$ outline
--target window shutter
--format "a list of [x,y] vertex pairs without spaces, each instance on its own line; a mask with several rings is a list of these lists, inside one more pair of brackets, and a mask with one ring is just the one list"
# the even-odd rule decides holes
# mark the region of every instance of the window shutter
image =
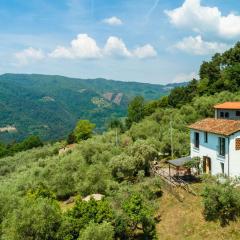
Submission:
[[240,150],[240,138],[237,138],[235,141],[235,147],[236,151]]

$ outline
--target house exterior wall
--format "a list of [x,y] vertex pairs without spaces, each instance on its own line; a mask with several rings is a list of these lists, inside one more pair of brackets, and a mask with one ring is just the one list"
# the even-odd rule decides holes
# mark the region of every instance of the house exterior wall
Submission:
[[236,150],[236,146],[235,145],[236,139],[240,138],[240,132],[234,134],[229,137],[230,139],[229,151],[230,153],[229,171],[231,176],[240,176],[240,150]]
[[224,114],[224,116],[225,116],[225,113],[229,113],[229,118],[226,119],[236,120],[240,120],[240,116],[236,116],[236,111],[240,111],[240,109],[238,110],[221,109],[216,109],[215,112],[215,118],[221,119],[225,118],[225,117],[221,117],[220,113],[221,114],[222,111]]
[[[191,157],[199,157],[203,160],[203,157],[209,157],[211,160],[211,173],[214,175],[223,173],[222,172],[221,162],[222,163],[224,163],[224,173],[228,175],[228,157],[230,156],[228,152],[228,138],[226,138],[225,151],[226,152],[225,157],[219,156],[218,152],[219,146],[219,142],[218,138],[223,136],[210,133],[208,133],[208,141],[206,144],[204,141],[204,132],[201,131],[191,130],[191,135],[190,133],[191,139]],[[194,148],[194,135],[195,131],[199,133],[199,149]],[[235,172],[238,172],[240,176],[240,166],[239,164],[239,169]],[[238,154],[238,155],[240,159],[240,154]],[[201,162],[201,168],[203,167]],[[235,165],[231,166],[234,168]]]

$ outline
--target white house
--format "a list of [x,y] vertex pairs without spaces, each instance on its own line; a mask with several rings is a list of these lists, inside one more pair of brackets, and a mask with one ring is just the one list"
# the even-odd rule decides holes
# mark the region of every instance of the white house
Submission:
[[191,158],[196,157],[201,157],[201,165],[204,173],[219,174],[225,174],[229,176],[240,176],[240,102],[228,102],[214,106],[215,110],[215,118],[209,118],[201,120],[189,126],[191,133]]

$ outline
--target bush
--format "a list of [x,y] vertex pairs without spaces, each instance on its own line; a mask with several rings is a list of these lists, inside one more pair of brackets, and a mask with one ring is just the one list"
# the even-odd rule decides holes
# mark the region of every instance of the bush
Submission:
[[204,209],[203,213],[206,220],[209,221],[215,221],[219,220],[222,227],[223,226],[228,225],[230,221],[235,221],[240,215],[240,192],[239,190],[235,188],[233,184],[229,182],[223,183],[225,184],[217,183],[211,184],[206,186],[202,194],[203,198]]
[[137,96],[129,103],[128,108],[128,113],[126,121],[126,125],[128,129],[129,128],[131,127],[132,123],[137,122],[138,122],[144,118],[144,102],[144,98],[140,96]]
[[84,178],[84,180],[80,182],[77,188],[79,193],[84,196],[96,193],[105,194],[105,193],[107,189],[108,180],[111,176],[108,170],[105,166],[100,164],[95,164],[97,165],[91,165],[87,171],[86,172]]
[[105,222],[101,224],[91,223],[82,231],[81,230],[80,237],[77,239],[80,240],[113,240],[114,238],[114,229],[112,225],[109,223]]
[[111,167],[113,177],[119,180],[120,181],[122,181],[126,179],[131,180],[131,178],[136,177],[140,171],[143,171],[144,175],[145,176],[149,175],[150,167],[150,162],[157,158],[158,154],[156,150],[153,146],[148,144],[146,141],[142,140],[138,140],[126,150],[126,153],[123,153],[117,156],[112,158],[110,162],[110,169]]
[[76,143],[76,138],[73,132],[72,132],[68,135],[67,140],[67,144],[72,144]]
[[86,140],[92,136],[93,131],[96,126],[96,125],[92,123],[88,120],[79,120],[74,130],[74,134],[76,138],[77,141]]
[[156,239],[156,235],[155,222],[153,218],[150,216],[152,216],[152,212],[147,208],[147,204],[143,201],[142,197],[138,194],[132,194],[129,198],[124,201],[123,206],[123,210],[127,218],[128,227],[132,233],[137,229],[142,229],[145,239]]
[[52,240],[57,239],[57,232],[60,227],[61,223],[61,214],[59,206],[52,200],[45,198],[30,199],[26,198],[21,203],[16,210],[15,210],[3,221],[2,228],[3,236],[2,234],[2,239],[11,240],[31,239]]
[[137,175],[137,171],[136,167],[137,163],[137,159],[135,159],[132,157],[124,153],[120,155],[112,158],[110,162],[110,167],[112,171],[112,176],[117,179],[117,180],[122,181],[125,179],[129,179]]
[[[96,201],[92,199],[90,201],[86,202],[87,201],[78,200],[75,205],[73,209],[69,210],[65,215],[64,218],[63,223],[59,232],[59,238],[62,239],[77,239],[84,228],[86,230],[85,234],[89,236],[89,235],[92,231],[92,229],[86,229],[90,223],[99,224],[103,224],[101,223],[107,222],[111,223],[113,220],[113,213],[111,208],[109,204],[106,200]],[[101,232],[99,228],[99,230],[99,235]]]

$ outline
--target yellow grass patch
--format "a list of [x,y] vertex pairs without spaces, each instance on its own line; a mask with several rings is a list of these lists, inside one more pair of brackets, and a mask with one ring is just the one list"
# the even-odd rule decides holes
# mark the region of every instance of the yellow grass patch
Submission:
[[[196,240],[200,239],[223,240],[234,240],[240,239],[240,221],[232,223],[228,226],[223,228],[220,226],[218,222],[209,222],[205,221],[202,214],[202,210],[203,210],[200,196],[194,196],[183,191],[181,192],[184,196],[184,202],[182,203],[176,200],[174,196],[165,191],[160,201],[160,209],[158,214],[162,215],[161,216],[161,222],[157,226],[157,231],[159,239],[164,240]],[[194,184],[193,188],[196,192],[200,192],[201,187],[202,189],[202,184]]]

